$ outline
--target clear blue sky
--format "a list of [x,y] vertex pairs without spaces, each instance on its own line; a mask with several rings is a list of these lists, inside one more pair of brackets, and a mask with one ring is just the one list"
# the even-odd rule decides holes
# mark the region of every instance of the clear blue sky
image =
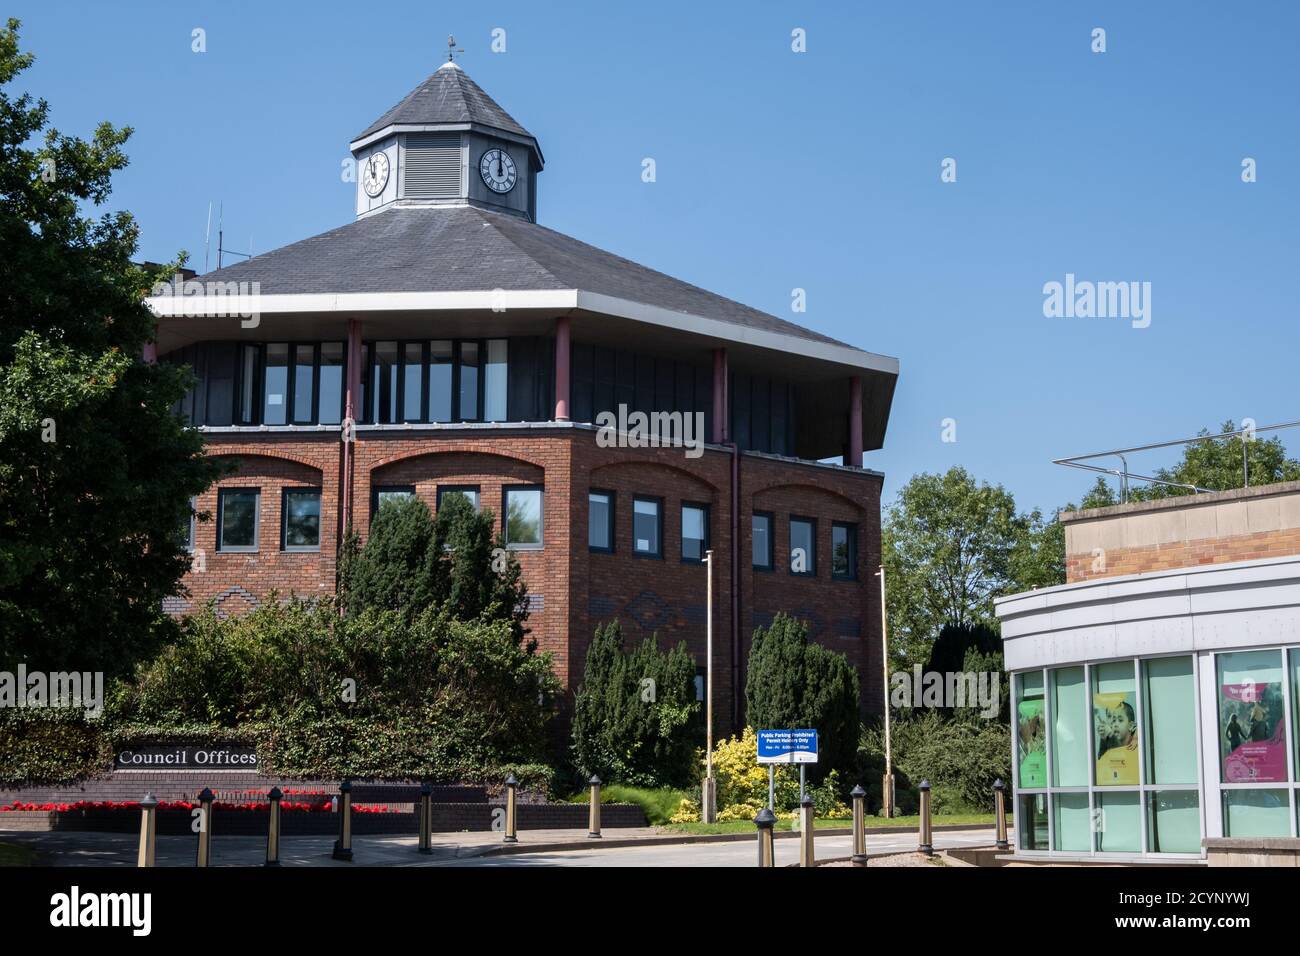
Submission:
[[[7,6],[24,21],[24,46],[40,58],[19,85],[49,99],[59,129],[87,134],[100,119],[136,128],[112,203],[133,210],[142,225],[141,256],[162,261],[184,248],[201,268],[208,201],[224,200],[227,244],[261,252],[350,221],[354,190],[338,176],[348,141],[441,63],[449,31],[466,49],[463,67],[540,141],[548,163],[538,185],[541,223],[861,347],[899,357],[902,370],[885,447],[867,463],[886,472],[888,497],[913,473],[961,463],[982,479],[1006,484],[1023,507],[1078,500],[1090,477],[1049,464],[1051,458],[1193,434],[1201,426],[1249,416],[1261,424],[1300,418],[1294,394],[1300,342],[1296,288],[1300,230],[1300,5],[1291,2],[1005,3],[518,3],[79,3],[17,0]],[[1152,323],[1143,330],[1122,319],[1045,319],[1042,285],[1069,272],[1084,280],[1152,282]],[[1241,183],[1242,157],[1258,160],[1258,183]],[[807,289],[808,312],[790,314],[792,288]],[[1090,52],[1092,28],[1107,29],[1107,53]],[[792,28],[806,29],[808,53],[790,52]],[[642,157],[657,160],[658,182],[641,183]],[[957,159],[957,183],[939,182],[944,157]],[[506,29],[507,53],[490,53],[490,31]],[[207,53],[191,53],[192,28],[206,29]],[[941,421],[956,419],[957,443],[941,442]]]

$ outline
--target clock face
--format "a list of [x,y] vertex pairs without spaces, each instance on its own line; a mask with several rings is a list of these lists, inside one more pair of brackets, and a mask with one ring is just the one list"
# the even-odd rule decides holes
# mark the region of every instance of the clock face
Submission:
[[491,148],[484,153],[480,162],[480,174],[486,186],[496,193],[503,194],[513,189],[517,180],[517,170],[514,160],[501,148]]
[[363,169],[363,186],[367,195],[373,198],[378,196],[383,192],[388,181],[390,166],[389,160],[386,154],[382,152],[378,152],[371,155],[367,160]]

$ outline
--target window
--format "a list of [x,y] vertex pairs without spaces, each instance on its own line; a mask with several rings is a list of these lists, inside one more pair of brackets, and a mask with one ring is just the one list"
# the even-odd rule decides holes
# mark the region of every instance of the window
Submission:
[[695,673],[695,699],[699,702],[705,702],[707,684],[707,671],[705,667],[697,666]]
[[[1270,650],[1219,654],[1217,658],[1221,780],[1228,784],[1252,784],[1285,782],[1287,778],[1287,751],[1282,682],[1282,660],[1280,651]],[[1289,836],[1289,822],[1287,828],[1275,835]]]
[[480,491],[479,486],[459,485],[438,486],[437,495],[437,508],[441,508],[446,495],[459,494],[466,498],[477,512],[480,506]]
[[1133,661],[1096,664],[1092,668],[1095,771],[1095,782],[1098,787],[1137,786],[1140,781],[1139,758],[1139,735]]
[[316,422],[315,401],[316,349],[314,345],[294,345],[293,350],[293,373],[292,420],[294,424],[312,424]]
[[428,374],[429,374],[429,420],[435,422],[451,422],[453,415],[453,343],[449,340],[435,340],[430,343]]
[[503,489],[505,537],[507,547],[522,549],[540,549],[543,544],[543,500],[541,487],[508,486]]
[[186,530],[182,535],[184,541],[186,550],[191,551],[195,549],[196,526],[197,516],[197,497],[191,497],[189,504],[189,516]]
[[459,384],[458,395],[459,405],[457,419],[461,421],[476,421],[480,419],[479,408],[480,366],[479,344],[475,342],[461,342],[459,356]]
[[369,422],[375,424],[388,424],[397,420],[398,376],[397,372],[398,354],[398,343],[390,342],[373,342],[370,351],[371,356],[369,390],[371,406],[368,417]]
[[815,576],[816,572],[815,530],[816,524],[813,519],[790,517],[790,573],[805,576]]
[[756,569],[769,571],[773,569],[774,548],[773,535],[773,515],[765,512],[754,512],[752,520],[752,566]]
[[614,492],[592,490],[589,494],[589,550],[601,552],[614,552]]
[[662,557],[661,547],[662,531],[661,517],[662,501],[656,498],[636,497],[633,502],[633,555],[648,557]]
[[1147,783],[1163,785],[1193,785],[1198,782],[1195,687],[1191,657],[1152,658],[1142,662],[1143,682],[1143,708],[1145,712]]
[[255,396],[257,392],[257,372],[259,364],[259,347],[255,345],[241,345],[240,349],[239,372],[239,384],[240,404],[237,420],[238,424],[257,424],[257,409],[255,405]]
[[705,553],[709,548],[709,506],[683,503],[681,517],[681,561],[698,563],[704,561]]
[[320,517],[321,489],[285,488],[282,497],[282,546],[285,551],[318,551],[320,546]]
[[287,423],[288,401],[289,348],[288,344],[269,344],[265,346],[263,395],[261,423],[267,425],[283,425]]
[[1046,787],[1046,742],[1043,680],[1042,671],[1032,671],[1016,676],[1017,695],[1016,704],[1017,738],[1017,787],[1022,790]]
[[1087,720],[1089,712],[1084,667],[1077,666],[1055,669],[1050,672],[1052,721],[1051,728],[1051,739],[1053,755],[1052,785],[1062,787],[1087,787],[1089,783],[1089,744]]
[[257,551],[258,533],[259,489],[243,488],[227,488],[219,490],[218,551],[249,552]]
[[483,417],[485,421],[503,421],[507,419],[508,343],[506,339],[487,340],[487,362],[484,373],[484,412]]
[[415,497],[415,486],[377,486],[372,489],[371,506],[372,517],[389,501],[399,501]]
[[423,381],[424,357],[424,346],[420,343],[406,343],[403,347],[402,390],[402,421],[408,423],[425,421]]
[[841,580],[856,580],[858,575],[857,548],[858,531],[856,524],[832,523],[832,577]]
[[319,424],[341,424],[344,404],[344,363],[345,345],[339,342],[327,342],[320,345],[318,419]]

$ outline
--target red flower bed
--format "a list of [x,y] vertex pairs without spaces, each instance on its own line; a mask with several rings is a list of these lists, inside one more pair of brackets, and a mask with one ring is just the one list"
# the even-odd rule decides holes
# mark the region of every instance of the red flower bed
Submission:
[[[68,803],[26,803],[15,801],[11,805],[0,806],[0,812],[31,811],[75,812],[95,811],[138,812],[141,807],[139,801],[83,801]],[[314,801],[281,801],[281,812],[308,813],[329,813],[334,808],[330,799]],[[244,812],[269,811],[269,801],[234,802],[214,801],[214,810]],[[159,801],[156,809],[191,811],[199,806],[198,802],[180,801]],[[384,813],[403,812],[394,810],[387,805],[354,805],[352,809],[354,813]],[[300,793],[320,796],[316,793],[300,791]]]

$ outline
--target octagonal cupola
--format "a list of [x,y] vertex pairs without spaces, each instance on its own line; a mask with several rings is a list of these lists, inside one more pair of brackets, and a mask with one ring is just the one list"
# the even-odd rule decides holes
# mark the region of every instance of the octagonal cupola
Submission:
[[477,205],[536,221],[535,183],[544,161],[537,140],[465,73],[451,58],[411,92],[353,139],[350,145],[357,169],[356,211],[359,218],[393,207]]

